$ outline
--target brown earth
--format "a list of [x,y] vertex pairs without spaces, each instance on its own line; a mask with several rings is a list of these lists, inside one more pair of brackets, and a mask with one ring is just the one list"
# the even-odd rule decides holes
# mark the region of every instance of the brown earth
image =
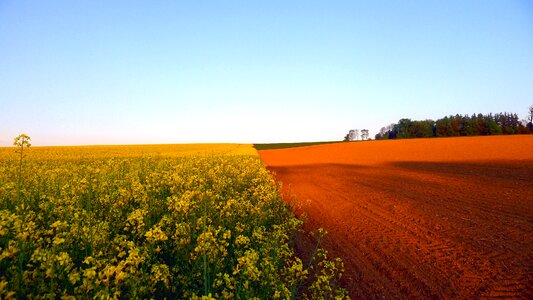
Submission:
[[[343,259],[345,263],[344,285],[348,288],[353,299],[398,298],[410,299],[445,298],[516,298],[533,299],[533,136],[508,136],[374,141],[333,144],[288,149],[259,151],[262,160],[284,185],[284,195],[294,194],[303,205],[299,212],[308,214],[307,231],[322,227],[329,231],[324,246],[330,253]],[[304,255],[307,249],[312,247],[310,241],[300,240],[300,250]]]

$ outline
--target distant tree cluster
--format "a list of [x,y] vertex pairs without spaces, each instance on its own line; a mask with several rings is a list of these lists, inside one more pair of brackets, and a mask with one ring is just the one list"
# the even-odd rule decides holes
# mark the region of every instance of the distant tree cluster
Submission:
[[357,130],[359,129],[353,129],[351,130],[350,130],[346,136],[345,136],[343,141],[354,141],[359,140],[359,137],[362,140],[368,140],[369,138],[369,130],[367,129]]
[[384,139],[409,138],[442,137],[466,136],[523,134],[529,134],[533,133],[533,105],[529,108],[527,120],[520,121],[517,113],[502,113],[483,115],[484,114],[463,115],[447,116],[437,120],[413,120],[405,118],[398,121],[398,123],[394,123],[382,128],[379,133],[375,135],[375,140]]

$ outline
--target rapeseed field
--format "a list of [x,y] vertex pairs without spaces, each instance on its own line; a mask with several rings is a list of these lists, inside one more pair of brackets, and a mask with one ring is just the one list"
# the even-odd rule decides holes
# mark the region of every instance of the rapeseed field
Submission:
[[294,254],[294,237],[301,231],[302,221],[294,217],[292,210],[280,199],[278,188],[251,145],[223,144],[200,144],[194,145],[97,146],[23,148],[24,152],[15,153],[20,147],[0,147],[0,298],[72,299],[81,298],[232,299],[344,298],[347,292],[335,285],[343,270],[342,261],[328,259],[325,251],[317,248],[311,262],[304,262]]

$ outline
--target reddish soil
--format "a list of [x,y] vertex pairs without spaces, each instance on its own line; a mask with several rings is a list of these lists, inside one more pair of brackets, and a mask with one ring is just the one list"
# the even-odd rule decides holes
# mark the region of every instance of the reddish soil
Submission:
[[[345,263],[344,283],[353,299],[398,298],[462,298],[533,298],[533,136],[525,136],[510,136],[373,141],[332,144],[288,149],[259,151],[262,160],[283,184],[285,195],[294,194],[302,204],[300,211],[308,215],[306,231],[324,227],[329,233],[323,245],[331,254],[342,258]],[[300,243],[303,252],[312,246],[303,239]]]

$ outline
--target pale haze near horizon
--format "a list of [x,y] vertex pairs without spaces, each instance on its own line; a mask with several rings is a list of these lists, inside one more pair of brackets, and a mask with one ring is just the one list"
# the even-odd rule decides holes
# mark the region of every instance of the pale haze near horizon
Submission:
[[524,118],[528,107],[533,104],[533,5],[526,1],[261,1],[5,1],[0,1],[0,146],[8,146],[19,133],[30,134],[34,145],[125,144],[208,142],[254,143],[341,140],[349,129],[370,129],[371,137],[381,128],[402,118],[435,119],[452,114],[512,112]]

